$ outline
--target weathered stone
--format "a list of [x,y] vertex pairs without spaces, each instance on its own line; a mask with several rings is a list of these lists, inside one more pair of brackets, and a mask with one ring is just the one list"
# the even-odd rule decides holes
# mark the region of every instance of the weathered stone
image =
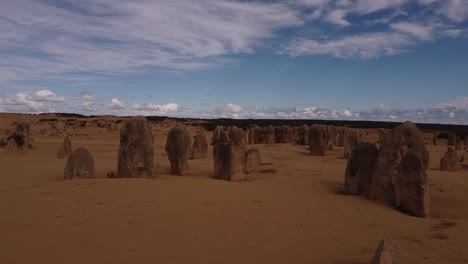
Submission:
[[461,164],[460,159],[457,152],[456,151],[453,147],[448,147],[447,151],[440,161],[440,170],[443,171],[459,171],[461,168]]
[[454,134],[451,130],[449,133],[448,131],[447,142],[448,146],[456,146],[457,137],[456,134]]
[[209,148],[207,138],[206,140],[206,135],[205,131],[203,127],[200,127],[196,135],[195,135],[191,151],[191,158],[194,159],[199,159],[206,158],[208,155]]
[[260,152],[258,151],[259,150],[254,148],[249,150],[245,153],[245,168],[244,172],[247,174],[252,172],[258,168],[261,164]]
[[309,128],[309,150],[311,155],[314,156],[325,156],[325,155],[327,148],[327,136],[326,127],[324,126],[318,125],[314,125]]
[[429,163],[429,153],[423,140],[423,136],[419,129],[417,128],[415,124],[409,121],[407,121],[402,124],[394,129],[395,131],[396,140],[402,142],[402,144],[408,148],[408,152],[412,153],[419,157],[423,162],[425,170],[427,170]]
[[224,137],[227,137],[227,134],[225,132],[223,127],[221,126],[217,126],[213,132],[212,139],[212,145],[216,144],[215,143],[224,139]]
[[264,129],[265,131],[266,144],[273,145],[275,144],[275,128],[273,126],[269,126]]
[[7,139],[7,141],[11,139],[14,139],[16,143],[17,148],[20,150],[26,150],[30,148],[31,148],[30,129],[29,123],[25,122],[19,122],[16,127],[16,129]]
[[367,192],[371,179],[375,165],[376,160],[378,151],[377,147],[373,144],[369,143],[361,143],[355,146],[349,158],[345,174],[345,182],[344,189],[345,193],[349,194],[358,195]]
[[336,127],[331,125],[327,126],[327,146],[328,150],[333,150],[334,146],[338,146],[334,143],[336,143],[336,138],[338,135],[338,131]]
[[375,167],[368,193],[370,198],[389,202],[390,204],[395,205],[397,201],[395,190],[395,186],[397,179],[397,174],[400,168],[400,162],[407,153],[415,154],[422,161],[424,175],[427,168],[429,160],[429,154],[422,139],[422,135],[418,128],[411,122],[405,122],[399,126],[385,133],[382,137]]
[[84,148],[81,147],[74,150],[70,155],[67,161],[64,171],[64,180],[71,179],[84,179],[95,178],[94,161],[90,153]]
[[343,135],[344,141],[344,149],[343,158],[348,159],[355,145],[359,144],[362,141],[358,131],[350,128],[344,128],[343,131],[344,137]]
[[292,134],[290,142],[292,142],[296,143],[298,141],[299,137],[299,132],[298,127],[292,127],[291,130],[292,130]]
[[231,181],[240,181],[244,180],[245,158],[245,141],[244,132],[242,129],[235,127],[229,127],[229,137],[222,137],[222,139],[216,142],[213,148],[214,172],[214,177],[220,179]]
[[307,125],[303,125],[301,126],[300,126],[298,131],[299,137],[298,143],[304,145],[309,145],[309,127]]
[[188,167],[187,159],[190,152],[190,138],[185,126],[180,124],[173,128],[169,131],[166,143],[165,149],[169,159],[171,166],[171,173],[177,175],[181,176],[186,174]]
[[118,168],[117,173],[115,176],[119,178],[153,178],[153,156],[154,154],[153,137],[150,126],[145,117],[132,117],[123,124],[120,130],[120,143],[118,155]]
[[18,144],[19,147],[24,147],[22,148],[27,149],[31,148],[30,128],[30,126],[28,122],[21,122],[17,124],[16,131],[15,133],[18,134],[22,135],[24,139],[24,143],[22,145]]
[[7,142],[5,138],[0,138],[0,148],[4,148],[7,144]]
[[293,141],[292,132],[292,128],[284,125],[280,127],[275,127],[275,139],[276,143],[290,143]]
[[6,152],[10,153],[14,153],[18,151],[19,149],[19,148],[14,138],[11,138],[7,140],[5,147]]
[[401,264],[405,263],[401,249],[398,242],[395,238],[386,237],[382,240],[377,249],[372,260],[372,264]]
[[72,149],[71,142],[68,136],[66,136],[64,140],[60,146],[59,147],[57,151],[57,157],[60,158],[65,158],[71,153]]
[[430,200],[427,183],[427,174],[422,159],[415,154],[408,151],[403,157],[399,165],[399,168],[396,175],[395,188],[395,196],[396,200],[394,205],[398,210],[417,217],[430,217]]
[[460,138],[460,136],[459,138],[457,135],[456,140],[455,150],[463,150],[463,142]]

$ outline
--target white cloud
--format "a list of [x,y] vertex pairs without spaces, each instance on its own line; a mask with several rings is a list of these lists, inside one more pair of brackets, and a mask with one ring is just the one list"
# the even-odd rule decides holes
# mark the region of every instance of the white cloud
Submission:
[[80,96],[81,99],[85,101],[93,101],[94,99],[94,97],[89,93],[81,93]]
[[452,108],[463,109],[468,110],[468,97],[457,97],[457,98],[449,102],[442,103],[438,105],[438,107],[445,108]]
[[90,112],[94,114],[102,114],[102,107],[99,105],[91,101],[87,101],[82,104],[81,109],[82,112]]
[[422,40],[428,41],[433,39],[433,29],[435,29],[431,26],[428,26],[422,25],[415,23],[403,22],[399,22],[401,23],[394,23],[390,25],[390,27],[398,32],[409,34],[418,38]]
[[174,103],[169,103],[167,104],[162,105],[156,104],[136,104],[132,107],[135,113],[139,115],[143,115],[147,116],[152,115],[165,115],[178,111],[179,109],[178,105]]
[[[11,80],[13,78],[38,78],[66,73],[85,73],[116,74],[140,72],[144,69],[150,70],[154,68],[190,70],[210,67],[214,64],[222,64],[224,60],[217,60],[212,57],[241,53],[252,53],[266,39],[273,37],[280,28],[299,25],[303,23],[300,13],[286,4],[221,0],[216,1],[206,0],[193,1],[189,0],[168,1],[164,0],[147,1],[143,0],[128,1],[110,0],[97,1],[91,0],[72,1],[58,5],[55,1],[15,0],[3,0],[0,16],[4,18],[0,26],[0,51],[14,49],[15,53],[7,52],[0,62],[0,77]],[[33,53],[41,56],[29,56]]]
[[345,27],[350,25],[350,24],[345,18],[347,13],[348,12],[343,9],[336,9],[329,13],[329,14],[327,17],[327,21],[334,24]]
[[235,113],[239,113],[242,112],[242,108],[241,106],[229,103],[228,105],[227,103],[227,106],[231,112]]
[[315,54],[330,55],[340,58],[358,58],[365,59],[374,58],[387,55],[394,55],[405,51],[407,47],[413,45],[414,43],[408,36],[397,33],[370,33],[359,35],[342,37],[318,42],[320,41],[309,39],[297,39],[290,43],[285,47],[285,51],[292,56],[309,55]]
[[117,98],[115,98],[115,97],[111,99],[111,109],[116,110],[121,110],[125,109],[125,105]]
[[446,16],[448,18],[457,23],[460,23],[464,21],[468,18],[468,1],[464,0],[441,0],[442,4],[442,9],[441,7],[440,12]]
[[0,111],[7,112],[31,113],[48,112],[56,112],[55,107],[53,107],[54,104],[66,102],[64,96],[58,96],[50,90],[39,90],[34,92],[32,91],[22,92],[18,93],[14,96],[0,95]]

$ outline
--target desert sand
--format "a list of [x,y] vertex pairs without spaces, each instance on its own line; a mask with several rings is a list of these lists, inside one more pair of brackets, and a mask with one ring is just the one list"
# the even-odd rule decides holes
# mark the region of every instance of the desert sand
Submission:
[[[342,158],[343,148],[337,147],[322,157],[309,156],[308,147],[294,144],[258,145],[264,165],[258,171],[249,174],[245,182],[229,182],[213,179],[213,162],[211,152],[206,159],[190,160],[187,176],[170,176],[170,165],[164,150],[167,133],[173,124],[163,123],[152,123],[155,146],[155,163],[157,167],[157,179],[107,179],[106,174],[117,169],[118,131],[94,127],[81,128],[77,131],[69,131],[73,148],[86,147],[94,157],[97,180],[63,180],[63,171],[67,159],[57,159],[56,152],[65,135],[42,135],[37,131],[50,125],[37,123],[31,126],[34,141],[32,150],[22,154],[8,154],[0,151],[0,263],[254,263],[323,263],[346,264],[369,263],[380,241],[387,235],[398,237],[407,263],[468,263],[468,171],[444,172],[439,171],[439,161],[447,149],[446,143],[441,140],[438,146],[427,145],[430,152],[430,164],[428,170],[432,218],[417,218],[406,215],[385,205],[361,196],[342,195],[346,160]],[[18,116],[3,114],[0,129],[1,135]],[[192,126],[191,135],[196,135]]]

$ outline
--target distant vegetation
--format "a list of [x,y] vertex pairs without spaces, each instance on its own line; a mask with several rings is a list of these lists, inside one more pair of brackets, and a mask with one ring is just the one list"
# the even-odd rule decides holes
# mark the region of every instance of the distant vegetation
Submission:
[[[147,119],[152,122],[162,122],[168,120],[173,120],[182,122],[205,121],[202,125],[207,131],[213,131],[218,125],[227,126],[235,126],[243,128],[247,128],[256,125],[263,127],[271,125],[274,126],[279,126],[284,125],[293,126],[318,124],[340,126],[345,126],[355,128],[383,128],[390,129],[398,126],[401,122],[369,121],[332,120],[300,120],[278,119],[231,119],[227,118],[213,119],[181,118],[174,118],[166,116],[146,116]],[[468,126],[464,125],[432,124],[426,123],[415,123],[421,131],[451,131],[462,139],[468,134]],[[60,117],[89,118],[100,117],[95,115],[85,116],[80,114],[68,113],[56,113],[56,115]],[[438,138],[447,138],[447,133],[440,133]]]

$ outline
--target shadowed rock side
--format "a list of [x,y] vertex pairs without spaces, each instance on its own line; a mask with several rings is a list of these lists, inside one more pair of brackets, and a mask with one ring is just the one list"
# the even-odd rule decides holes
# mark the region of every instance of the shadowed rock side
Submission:
[[404,156],[401,162],[396,176],[395,187],[395,195],[396,199],[395,203],[395,207],[401,211],[417,217],[430,217],[430,200],[427,183],[427,174],[422,160],[414,154],[407,152]]
[[71,143],[71,141],[67,135],[64,140],[60,146],[57,151],[57,157],[63,159],[61,158],[66,158],[71,152],[72,148]]
[[334,126],[329,125],[328,127],[327,125],[327,149],[329,150],[333,150],[334,146],[336,146],[335,142],[337,141],[336,138],[338,134],[337,130],[338,129]]
[[[244,180],[245,158],[245,141],[244,132],[242,129],[235,127],[229,127],[229,136],[223,135],[221,136],[222,140],[218,141],[213,147],[214,175],[215,178],[230,181],[240,181]],[[226,133],[224,130],[222,133]]]
[[153,155],[154,157],[153,137],[150,126],[145,117],[132,117],[120,128],[120,143],[118,155],[118,169],[116,177],[123,178],[134,178],[153,177]]
[[457,136],[450,131],[448,134],[447,138],[447,142],[448,146],[456,146],[457,138]]
[[71,179],[86,179],[95,178],[94,161],[90,153],[85,149],[80,147],[73,151],[70,155],[67,161],[64,171],[64,180]]
[[188,168],[187,158],[190,152],[190,137],[184,125],[180,124],[173,128],[169,131],[166,143],[165,150],[168,156],[171,166],[171,173],[175,175],[185,175]]
[[293,142],[293,131],[291,127],[283,125],[284,126],[279,127],[275,127],[275,142],[278,143],[289,143]]
[[244,170],[246,174],[250,173],[257,169],[261,164],[260,152],[256,149],[254,149],[256,148],[248,150],[245,154],[245,170]]
[[461,168],[461,160],[458,155],[458,154],[453,147],[448,147],[447,151],[440,161],[440,170],[443,171],[453,171],[455,172],[460,170]]
[[298,138],[298,143],[304,145],[309,145],[309,127],[307,125],[303,125],[298,128],[298,134],[299,140]]
[[425,170],[427,170],[429,163],[429,153],[423,140],[423,135],[414,123],[409,121],[407,121],[402,124],[394,129],[395,131],[394,135],[395,135],[397,141],[400,141],[403,145],[407,147],[407,151],[414,154],[420,158],[423,162]]
[[309,128],[309,150],[311,155],[314,156],[325,156],[325,155],[327,148],[327,134],[326,127],[324,126],[318,125],[314,125]]
[[344,128],[343,131],[344,136],[343,137],[344,143],[343,141],[344,146],[344,150],[343,157],[346,159],[348,159],[355,145],[359,144],[362,141],[360,136],[357,130],[349,128]]
[[263,127],[253,126],[255,127],[250,128],[249,133],[249,144],[275,144],[275,129],[273,126]]
[[455,150],[463,150],[463,143],[460,138],[461,137],[457,137],[456,141]]
[[349,194],[356,195],[367,193],[368,187],[370,183],[373,172],[378,151],[377,147],[373,144],[369,143],[359,143],[353,150],[348,161],[346,170],[345,175],[345,184],[344,189],[345,193]]
[[434,147],[436,145],[438,145],[438,133],[436,132],[434,132],[433,137],[433,143]]
[[[422,140],[422,136],[418,128],[411,122],[405,122],[396,128],[391,130],[384,134],[380,143],[380,147],[370,185],[368,194],[371,199],[386,201],[399,208],[402,201],[407,201],[409,196],[414,201],[424,201],[429,202],[426,198],[427,180],[426,171],[429,160],[429,154]],[[409,205],[405,212],[418,216],[422,215],[419,210],[410,211],[415,208]],[[413,157],[417,157],[422,165],[420,170],[418,164]],[[405,155],[407,160],[402,164],[400,164]],[[395,188],[399,184],[399,193]],[[411,191],[415,192],[411,194],[406,193]],[[419,184],[424,186],[414,187]],[[404,196],[399,198],[400,194]]]
[[204,128],[200,127],[194,139],[191,151],[191,158],[194,159],[198,159],[207,158],[209,149],[208,142],[206,138],[206,134]]
[[395,238],[385,237],[381,242],[375,253],[371,263],[374,264],[405,264],[402,252],[398,242]]
[[213,132],[212,139],[212,140],[211,144],[213,145],[217,143],[218,141],[222,141],[224,138],[225,136],[227,140],[227,135],[228,134],[224,133],[224,129],[223,126],[217,126]]

